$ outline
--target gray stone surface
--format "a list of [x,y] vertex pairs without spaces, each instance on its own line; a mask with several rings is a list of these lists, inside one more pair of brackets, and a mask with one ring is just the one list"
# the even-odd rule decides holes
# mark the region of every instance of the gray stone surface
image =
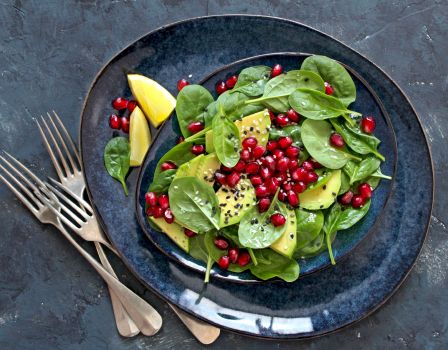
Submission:
[[[2,0],[0,8],[0,148],[12,152],[43,177],[54,173],[32,118],[54,108],[61,114],[65,123],[76,137],[82,101],[95,74],[110,57],[136,38],[162,25],[182,19],[210,14],[239,13],[271,15],[297,20],[321,30],[344,42],[374,61],[394,78],[408,95],[421,118],[431,144],[436,174],[436,199],[427,242],[416,266],[398,292],[377,312],[352,327],[322,338],[299,342],[273,342],[257,340],[225,332],[211,348],[266,349],[278,348],[291,349],[359,348],[374,349],[443,349],[448,344],[448,293],[448,253],[447,174],[448,154],[445,138],[448,133],[447,111],[448,75],[448,44],[446,38],[448,27],[448,3],[444,1],[398,1],[378,0],[328,1],[324,0],[270,1],[174,1],[18,1]],[[0,186],[0,349],[199,349],[198,344],[167,306],[140,285],[118,261],[114,261],[120,275],[130,286],[155,305],[164,318],[164,327],[157,336],[123,339],[117,334],[106,288],[92,270],[55,230],[37,223],[4,186]]]

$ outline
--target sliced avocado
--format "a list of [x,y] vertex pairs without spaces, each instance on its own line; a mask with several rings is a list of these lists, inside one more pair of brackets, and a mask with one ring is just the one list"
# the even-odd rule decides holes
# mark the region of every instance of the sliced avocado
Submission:
[[182,249],[188,253],[190,248],[190,242],[188,237],[184,233],[184,228],[180,225],[174,222],[169,225],[163,218],[159,218],[149,217],[148,219],[152,221],[155,225],[169,237]]
[[213,187],[214,181],[214,174],[220,167],[220,163],[216,155],[216,153],[212,153],[207,155],[202,158],[198,167],[195,174],[190,174],[197,177],[202,180],[207,184]]
[[202,154],[181,165],[178,169],[176,173],[175,178],[183,177],[188,176],[194,176],[201,162],[205,156]]
[[286,229],[282,236],[272,244],[271,244],[270,248],[282,255],[288,258],[291,258],[293,254],[296,247],[297,241],[297,229],[296,216],[295,211],[285,206],[287,214]]
[[[242,140],[248,137],[255,137],[257,140],[259,145],[266,146],[269,136],[269,129],[271,125],[271,121],[267,110],[264,110],[245,117],[240,120],[234,122],[237,127],[238,127],[240,134]],[[206,134],[206,152],[211,153],[215,151],[213,143],[213,130],[209,130]]]
[[324,168],[325,169],[318,169],[315,171],[318,175],[318,180],[307,187],[307,188],[304,192],[310,191],[315,189],[318,188],[322,187],[327,184],[330,179],[331,179],[332,171]]
[[237,185],[233,188],[226,186],[222,186],[216,193],[220,206],[221,211],[220,222],[220,227],[230,226],[239,223],[245,212],[255,205],[256,201],[255,191],[249,179],[241,179]]
[[315,188],[309,191],[304,192],[299,195],[300,203],[300,207],[310,210],[315,210],[328,208],[329,206],[333,204],[339,191],[341,184],[341,170],[338,169],[333,171],[327,183],[321,187]]

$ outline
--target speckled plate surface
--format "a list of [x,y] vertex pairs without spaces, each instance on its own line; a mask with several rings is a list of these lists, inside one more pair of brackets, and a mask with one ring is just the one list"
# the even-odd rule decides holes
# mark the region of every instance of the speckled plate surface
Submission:
[[[175,145],[177,138],[181,135],[176,118],[175,115],[161,127],[142,166],[137,186],[136,214],[142,228],[152,242],[163,252],[176,261],[201,272],[205,272],[205,264],[191,257],[170,240],[168,236],[153,229],[148,222],[145,215],[145,194],[153,178],[154,171],[158,161],[165,153]],[[352,69],[347,67],[354,79],[357,91],[357,100],[349,107],[366,115],[370,114],[376,116],[377,124],[375,134],[382,142],[379,148],[380,152],[389,155],[382,165],[382,171],[387,174],[393,175],[397,158],[396,142],[392,124],[378,97],[368,83]],[[369,212],[362,221],[350,229],[340,233],[333,245],[335,259],[338,261],[350,252],[369,234],[376,234],[375,222],[381,219],[381,215],[391,191],[393,181],[381,181],[373,196]],[[244,59],[220,68],[203,79],[199,83],[208,89],[217,98],[214,87],[217,82],[223,80],[249,66],[263,65],[272,66],[277,63],[281,64],[286,71],[297,69],[308,55],[297,53],[273,53]],[[326,251],[312,258],[299,261],[301,277],[314,272],[330,265],[330,259]],[[236,273],[221,270],[215,264],[211,274],[217,278],[241,282],[260,282],[250,272]]]
[[[192,19],[161,28],[142,37],[114,57],[98,75],[86,99],[82,115],[80,136],[82,157],[88,191],[102,226],[129,268],[144,283],[158,294],[191,314],[226,329],[254,336],[269,338],[304,338],[322,335],[349,325],[370,314],[384,303],[400,285],[414,264],[425,238],[433,201],[433,174],[430,153],[419,119],[403,92],[383,71],[363,56],[329,36],[296,22],[274,18],[255,16],[219,16]],[[390,197],[376,226],[376,233],[363,240],[348,259],[344,259],[335,266],[306,276],[291,284],[281,282],[254,284],[241,284],[215,279],[205,287],[202,282],[202,275],[169,259],[152,244],[139,226],[135,213],[137,170],[132,171],[127,180],[131,196],[125,197],[119,184],[108,176],[103,165],[103,150],[112,133],[107,124],[107,117],[111,112],[110,101],[117,96],[130,95],[124,72],[131,70],[141,72],[161,82],[174,93],[177,79],[191,75],[190,80],[196,82],[218,68],[240,59],[270,52],[306,52],[326,55],[345,63],[366,79],[378,95],[390,117],[396,135],[398,150],[395,179]],[[426,186],[414,186],[422,182]]]

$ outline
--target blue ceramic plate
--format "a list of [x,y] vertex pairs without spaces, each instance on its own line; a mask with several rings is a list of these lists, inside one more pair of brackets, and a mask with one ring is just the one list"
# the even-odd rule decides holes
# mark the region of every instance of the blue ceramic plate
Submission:
[[[98,74],[87,96],[82,114],[80,134],[82,158],[89,195],[102,226],[129,268],[144,284],[165,299],[191,314],[223,328],[245,334],[268,338],[304,338],[326,334],[351,324],[370,314],[384,303],[400,285],[414,264],[425,238],[433,202],[433,176],[430,152],[418,117],[404,94],[388,75],[367,59],[335,39],[297,22],[268,17],[252,16],[218,16],[193,19],[166,26],[146,35],[130,45],[113,58]],[[108,176],[103,166],[103,149],[113,133],[108,126],[107,116],[112,112],[109,102],[117,96],[130,96],[124,72],[138,71],[162,83],[175,95],[177,79],[191,75],[191,82],[198,82],[209,73],[231,62],[270,52],[305,52],[326,55],[346,64],[367,80],[382,102],[389,116],[396,136],[398,151],[395,180],[389,198],[375,227],[375,232],[364,239],[347,259],[340,260],[336,266],[306,276],[291,284],[281,282],[267,283],[232,283],[216,278],[204,288],[201,274],[170,259],[151,243],[139,225],[135,211],[135,198],[138,170],[134,169],[127,178],[130,196],[124,197],[121,185]],[[384,150],[388,159],[394,158]],[[427,186],[414,186],[422,182]]]
[[[172,242],[168,236],[153,229],[149,224],[145,215],[145,194],[152,180],[157,163],[164,154],[176,144],[177,138],[181,135],[175,115],[161,127],[142,166],[137,187],[137,206],[136,213],[140,224],[151,241],[171,258],[185,265],[204,273],[206,269],[205,264],[191,257]],[[367,115],[374,115],[377,121],[377,127],[374,134],[382,141],[379,149],[381,153],[388,155],[386,162],[382,164],[382,172],[393,175],[396,162],[396,141],[391,122],[379,99],[367,82],[363,79],[352,69],[347,67],[351,73],[357,89],[357,99],[349,108]],[[382,210],[385,206],[392,187],[392,181],[381,181],[373,196],[370,210],[364,219],[353,227],[340,233],[333,245],[335,259],[339,260],[353,250],[368,233],[375,234],[374,223],[380,219]],[[245,59],[225,66],[212,73],[199,83],[205,87],[214,94],[215,100],[217,96],[214,88],[217,82],[227,79],[231,75],[239,73],[242,69],[250,66],[263,65],[272,66],[279,62],[286,71],[300,68],[302,61],[309,55],[289,53],[275,53]],[[330,265],[330,259],[326,251],[315,257],[299,261],[301,277]],[[250,272],[236,273],[221,270],[215,264],[211,274],[216,277],[239,282],[259,282]]]

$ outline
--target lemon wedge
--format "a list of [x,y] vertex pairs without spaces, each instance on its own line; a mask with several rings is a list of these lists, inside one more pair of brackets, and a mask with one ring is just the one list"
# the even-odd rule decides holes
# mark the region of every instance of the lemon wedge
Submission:
[[157,128],[173,111],[176,105],[176,99],[165,88],[155,81],[147,77],[136,74],[129,74],[127,77],[130,88],[134,97],[150,122]]
[[142,163],[146,154],[149,149],[151,142],[151,135],[148,123],[142,111],[139,107],[135,107],[130,117],[130,128],[129,132],[130,148],[131,151],[130,156],[130,166],[140,166]]

